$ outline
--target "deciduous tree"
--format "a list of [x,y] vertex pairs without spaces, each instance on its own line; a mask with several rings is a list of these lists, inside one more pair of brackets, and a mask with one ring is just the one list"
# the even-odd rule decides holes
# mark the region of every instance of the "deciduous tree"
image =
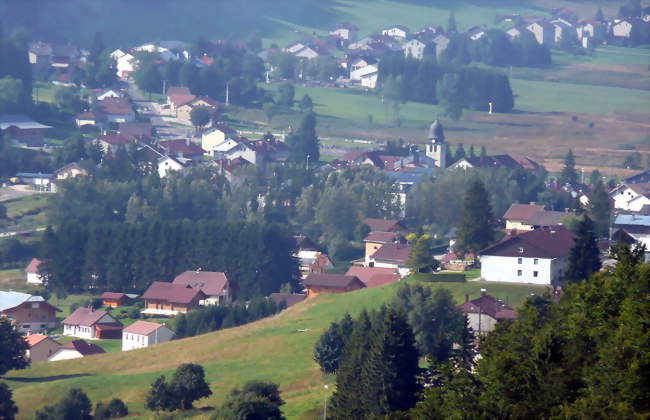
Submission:
[[9,318],[4,317],[0,317],[0,376],[12,369],[23,369],[29,366],[30,362],[26,354],[29,347],[19,331],[14,325]]

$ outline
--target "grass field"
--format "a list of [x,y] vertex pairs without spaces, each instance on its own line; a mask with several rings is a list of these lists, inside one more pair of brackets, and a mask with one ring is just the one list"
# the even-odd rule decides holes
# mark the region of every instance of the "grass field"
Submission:
[[[203,364],[214,395],[197,403],[198,407],[213,407],[221,403],[225,394],[232,388],[252,379],[270,380],[279,383],[285,400],[284,413],[291,419],[311,418],[302,415],[319,409],[323,400],[323,383],[333,383],[333,378],[323,376],[312,359],[313,344],[331,321],[341,318],[346,311],[356,315],[362,308],[376,308],[391,299],[398,285],[391,285],[380,288],[367,289],[340,295],[323,295],[309,299],[275,316],[243,326],[159,345],[155,347],[126,353],[116,352],[77,360],[35,365],[26,370],[8,372],[5,377],[14,392],[14,397],[20,408],[19,419],[31,418],[37,409],[53,402],[54,397],[75,386],[82,387],[95,403],[119,396],[129,405],[129,410],[140,418],[150,417],[142,406],[150,383],[160,374],[170,374],[180,363],[191,362]],[[466,293],[473,298],[478,296],[482,287],[487,287],[489,293],[509,301],[511,305],[519,306],[530,293],[541,293],[544,288],[525,285],[471,283],[431,283],[432,288],[449,288],[460,303]],[[205,418],[208,413],[197,411],[195,418]]]
[[4,229],[14,229],[18,230],[25,229],[30,229],[45,226],[46,222],[45,217],[45,210],[47,206],[48,194],[33,194],[1,202],[7,209],[8,220],[0,222],[0,226]]

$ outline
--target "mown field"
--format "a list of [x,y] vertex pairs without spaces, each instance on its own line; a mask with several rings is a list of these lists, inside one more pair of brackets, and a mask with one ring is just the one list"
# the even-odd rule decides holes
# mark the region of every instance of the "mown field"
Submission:
[[[9,372],[5,376],[20,408],[19,419],[32,418],[35,410],[51,402],[68,388],[81,386],[94,402],[107,400],[117,396],[125,401],[136,418],[147,418],[151,414],[144,410],[144,398],[150,385],[157,376],[170,373],[181,363],[190,362],[203,364],[214,395],[197,403],[198,410],[190,414],[196,418],[207,418],[210,412],[203,411],[220,404],[229,390],[249,380],[256,379],[274,381],[281,385],[282,394],[287,403],[283,410],[289,419],[315,418],[325,396],[323,385],[334,383],[334,378],[323,376],[312,358],[313,345],[330,322],[338,319],[348,312],[356,314],[363,308],[372,309],[391,299],[398,285],[391,285],[380,288],[368,289],[341,295],[324,295],[309,299],[275,316],[243,326],[167,343],[151,348],[124,353],[116,352],[77,360],[36,364],[26,370]],[[436,283],[430,287],[450,289],[459,303],[467,293],[473,298],[478,297],[481,288],[486,287],[489,293],[508,301],[516,307],[531,293],[542,293],[545,288],[525,285],[470,283]]]

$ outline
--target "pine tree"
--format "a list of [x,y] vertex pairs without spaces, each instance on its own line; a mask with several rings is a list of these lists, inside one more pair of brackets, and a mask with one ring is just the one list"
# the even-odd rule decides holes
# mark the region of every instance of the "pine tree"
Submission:
[[472,329],[469,325],[469,319],[466,313],[463,317],[463,326],[460,332],[456,346],[452,351],[452,359],[457,366],[463,369],[470,371],[475,367],[475,358],[477,353],[475,345],[475,340],[476,338]]
[[604,22],[605,20],[602,8],[599,7],[597,11],[594,19],[598,22]]
[[574,244],[570,251],[569,258],[569,266],[565,275],[566,279],[571,282],[579,282],[586,279],[594,273],[600,270],[601,264],[596,236],[594,232],[594,225],[589,216],[585,215],[583,220],[579,223]]
[[12,392],[10,388],[4,382],[0,382],[0,419],[7,420],[14,420],[16,415],[18,411],[18,408],[15,404],[12,398]]
[[457,25],[454,12],[452,11],[451,11],[448,19],[447,28],[447,32],[451,34],[456,33],[457,31]]
[[334,321],[327,330],[321,335],[314,348],[314,359],[319,365],[324,373],[333,373],[337,371],[340,359],[345,343],[339,324]]
[[420,371],[418,363],[418,352],[415,346],[415,338],[404,314],[389,308],[379,312],[374,321],[373,330],[368,357],[363,366],[361,379],[362,385],[357,389],[362,389],[368,402],[366,416],[370,418],[380,418],[393,412],[407,410],[413,407],[417,401],[419,392],[421,388],[418,378]]
[[473,144],[471,144],[468,153],[468,157],[470,158],[474,158],[476,157],[475,148]]
[[454,162],[457,162],[462,159],[466,157],[466,153],[464,147],[462,143],[460,143],[457,147],[455,151],[454,158]]
[[484,158],[487,157],[487,152],[485,146],[481,146],[480,157]]
[[416,272],[427,272],[434,267],[435,261],[430,250],[430,237],[427,235],[420,235],[414,242],[411,248],[410,255],[405,265]]
[[567,184],[574,185],[577,183],[578,177],[577,173],[575,169],[575,158],[572,149],[569,149],[564,161],[564,167],[560,176],[560,183],[563,185]]
[[494,231],[491,225],[492,213],[490,202],[490,198],[484,186],[483,182],[479,179],[474,179],[470,184],[465,194],[464,202],[458,225],[458,238],[457,247],[464,251],[477,252],[486,247],[494,240]]
[[611,210],[611,204],[609,195],[605,188],[603,182],[599,179],[593,188],[589,203],[588,213],[593,221],[595,226],[595,233],[600,237],[607,237],[609,233]]

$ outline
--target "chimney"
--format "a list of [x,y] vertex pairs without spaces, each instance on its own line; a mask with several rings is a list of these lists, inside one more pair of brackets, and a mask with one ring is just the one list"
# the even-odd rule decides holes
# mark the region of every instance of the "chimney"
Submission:
[[487,294],[487,293],[486,289],[482,288],[480,290],[481,293],[481,297],[485,297]]
[[469,302],[469,294],[465,294],[465,301],[466,303]]

